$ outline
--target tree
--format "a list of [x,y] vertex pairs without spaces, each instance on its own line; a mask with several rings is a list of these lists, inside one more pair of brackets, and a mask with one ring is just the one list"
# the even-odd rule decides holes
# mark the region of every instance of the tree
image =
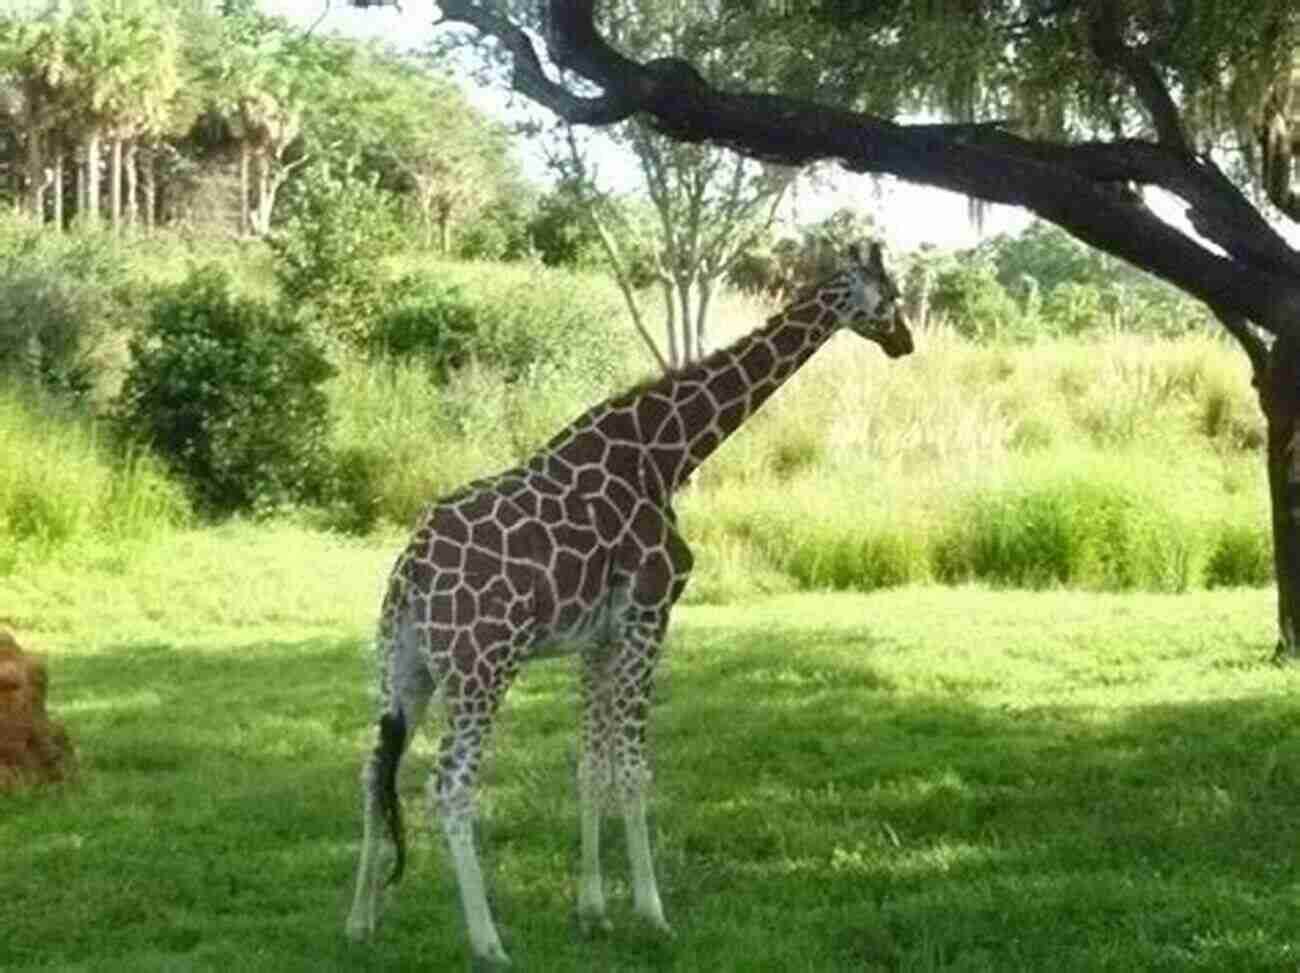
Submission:
[[505,128],[475,108],[460,89],[419,60],[373,49],[358,67],[355,88],[362,89],[353,106],[350,140],[356,145],[358,154],[383,171],[386,184],[412,198],[424,235],[424,245],[446,255],[452,251],[454,227],[471,222],[507,192],[506,187],[516,179]]
[[[732,0],[723,12],[774,49],[803,52],[829,81],[817,102],[768,91],[721,89],[697,65],[677,57],[643,59],[615,48],[596,25],[594,0],[549,0],[545,41],[551,62],[597,88],[575,88],[547,74],[530,37],[497,6],[462,0],[442,0],[443,20],[468,24],[500,42],[513,62],[513,87],[573,124],[605,126],[638,116],[677,141],[726,145],[745,155],[795,166],[835,158],[853,171],[883,173],[1032,211],[1082,241],[1158,276],[1205,303],[1250,357],[1268,424],[1268,457],[1279,602],[1279,659],[1300,657],[1300,506],[1291,499],[1300,495],[1300,257],[1264,215],[1300,220],[1295,174],[1300,149],[1297,85],[1300,80],[1300,7],[1290,0],[1263,0],[1249,5],[1167,0],[854,0],[809,5]],[[1138,187],[1158,186],[1183,199],[1192,231],[1169,224],[1145,205]],[[955,121],[902,124],[889,117],[910,109],[941,111]]]
[[[676,367],[702,355],[707,347],[709,314],[716,285],[742,254],[766,232],[796,172],[790,168],[751,159],[704,144],[685,144],[663,136],[640,118],[629,118],[606,133],[637,162],[639,181],[651,205],[645,221],[638,210],[621,205],[612,187],[602,184],[590,149],[570,127],[560,125],[549,158],[561,181],[583,201],[580,213],[590,224],[625,299],[635,327],[661,368]],[[721,0],[617,0],[602,6],[602,24],[618,42],[668,57],[689,58],[699,63],[714,83],[724,85],[738,80],[737,63],[771,83],[806,88],[812,76],[790,68],[789,59],[774,56],[724,17]],[[653,338],[642,303],[638,278],[647,267],[661,298],[662,341]],[[727,49],[730,58],[713,56],[715,48]]]

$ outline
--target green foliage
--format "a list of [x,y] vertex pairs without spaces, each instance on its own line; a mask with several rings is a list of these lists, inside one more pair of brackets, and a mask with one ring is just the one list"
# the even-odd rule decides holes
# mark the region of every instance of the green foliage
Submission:
[[931,302],[932,309],[943,316],[959,334],[972,339],[985,340],[1022,334],[1022,325],[1020,309],[999,283],[993,261],[969,257],[951,263],[936,275]]
[[[505,700],[480,785],[485,872],[515,963],[552,972],[691,970],[1287,970],[1295,964],[1294,796],[1300,784],[1300,743],[1294,733],[1300,673],[1262,664],[1272,647],[1271,593],[1253,589],[1166,596],[912,588],[871,594],[797,595],[725,606],[684,606],[675,614],[650,728],[656,777],[655,857],[676,939],[661,943],[638,929],[621,855],[608,855],[612,933],[592,939],[573,935],[575,666],[556,662],[530,665]],[[361,661],[372,642],[378,598],[401,534],[362,543],[270,523],[164,535],[119,565],[82,557],[43,562],[0,582],[0,617],[50,662],[50,707],[80,748],[78,788],[0,794],[0,883],[22,907],[6,912],[0,968],[104,971],[468,969],[471,962],[444,842],[412,827],[411,890],[388,901],[381,934],[361,949],[340,934],[361,829],[356,774],[373,738],[373,682]],[[435,744],[418,735],[400,785],[414,816]]]
[[125,283],[125,258],[107,236],[89,232],[70,234],[49,233],[17,216],[0,216],[0,373],[33,381],[51,391],[81,395],[91,390],[98,378],[106,343],[123,318],[122,294]]
[[1036,588],[1060,585],[1100,590],[1134,590],[1183,591],[1192,583],[1191,542],[1186,529],[1143,492],[1143,485],[1095,471],[1091,477],[1071,474],[1049,476],[1043,481],[975,491],[952,512],[949,530],[937,540],[935,551],[936,578],[949,583],[978,579],[995,585]]
[[479,351],[488,327],[480,305],[471,300],[460,287],[446,284],[434,274],[408,274],[399,279],[391,288],[397,295],[378,317],[370,332],[369,343],[372,354],[404,358],[419,357],[441,382],[453,371],[463,366]]
[[285,300],[317,317],[328,335],[347,344],[363,348],[371,339],[370,327],[386,303],[386,281],[381,269],[384,258],[395,251],[398,241],[395,202],[390,194],[378,188],[375,181],[320,165],[310,168],[294,185],[286,202],[286,215],[279,229],[267,239],[274,256],[274,272]]
[[1263,586],[1271,584],[1275,578],[1272,542],[1265,522],[1255,524],[1239,523],[1226,523],[1219,525],[1211,541],[1211,550],[1205,572],[1207,588],[1241,586]]
[[32,389],[0,387],[0,575],[13,569],[23,551],[30,548],[42,556],[59,547],[98,537],[114,542],[145,537],[185,522],[190,514],[182,489],[167,478],[159,464],[140,452],[117,450],[100,425],[69,407],[64,399],[56,400]]
[[124,430],[157,452],[184,479],[203,508],[215,514],[262,509],[307,498],[321,488],[329,425],[327,401],[320,387],[333,370],[299,318],[281,308],[232,294],[231,278],[222,270],[198,269],[183,284],[159,292],[147,323],[130,341],[132,362],[116,408]]

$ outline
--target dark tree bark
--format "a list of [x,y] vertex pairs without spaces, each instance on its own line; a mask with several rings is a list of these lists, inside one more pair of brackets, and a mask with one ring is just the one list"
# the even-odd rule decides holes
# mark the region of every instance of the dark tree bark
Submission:
[[[444,21],[468,24],[501,42],[513,61],[512,87],[572,123],[601,126],[641,114],[659,131],[682,141],[718,143],[755,158],[792,165],[833,159],[855,172],[884,173],[1030,211],[1087,243],[1160,277],[1208,304],[1252,359],[1268,421],[1270,478],[1278,580],[1281,657],[1297,656],[1294,619],[1300,618],[1300,515],[1290,498],[1300,507],[1300,442],[1296,403],[1300,393],[1300,253],[1290,247],[1209,156],[1192,151],[1171,93],[1145,51],[1124,42],[1113,2],[1097,0],[1090,25],[1092,49],[1101,67],[1127,81],[1152,123],[1156,140],[1129,139],[1065,144],[1019,137],[1002,124],[905,124],[781,95],[718,90],[687,62],[670,58],[639,62],[612,48],[594,26],[595,0],[548,0],[546,44],[552,62],[598,86],[598,96],[577,95],[547,75],[528,34],[492,9],[469,0],[441,0]],[[1160,186],[1184,200],[1194,230],[1223,250],[1218,253],[1156,216],[1129,187],[1133,184]],[[1279,339],[1270,353],[1264,332]]]

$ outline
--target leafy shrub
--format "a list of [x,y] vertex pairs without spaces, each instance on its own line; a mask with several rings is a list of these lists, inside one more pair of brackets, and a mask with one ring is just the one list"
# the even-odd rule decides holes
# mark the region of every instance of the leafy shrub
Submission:
[[0,371],[28,378],[47,389],[79,396],[91,390],[97,377],[97,356],[104,339],[121,316],[118,294],[125,281],[124,264],[107,237],[91,233],[63,234],[50,232],[16,217],[0,217]]
[[296,182],[286,201],[287,213],[279,229],[267,239],[274,256],[274,274],[284,299],[315,314],[330,335],[354,346],[364,347],[370,340],[370,327],[389,300],[382,262],[398,245],[397,205],[390,194],[378,188],[374,180],[363,179],[348,173],[336,174],[327,166],[314,166]]
[[470,361],[500,373],[509,383],[543,376],[577,381],[607,394],[628,378],[633,336],[616,291],[589,275],[546,268],[439,262],[403,272],[392,287],[389,307],[378,317],[371,348],[419,357],[443,374]]
[[1274,569],[1272,543],[1265,524],[1223,523],[1215,532],[1210,545],[1210,553],[1205,570],[1205,583],[1208,588],[1242,586],[1264,586],[1274,581]]
[[443,382],[451,372],[467,363],[472,357],[481,357],[489,351],[485,337],[490,330],[483,307],[470,299],[459,286],[443,284],[431,276],[406,275],[394,288],[400,296],[379,316],[371,332],[369,342],[372,352],[400,358],[421,358]]
[[231,277],[223,270],[210,268],[195,270],[183,284],[158,292],[146,325],[130,342],[132,362],[116,408],[124,428],[159,453],[186,482],[203,507],[213,514],[258,509],[309,497],[321,488],[329,424],[327,399],[319,387],[334,371],[298,317],[266,303],[233,295]]

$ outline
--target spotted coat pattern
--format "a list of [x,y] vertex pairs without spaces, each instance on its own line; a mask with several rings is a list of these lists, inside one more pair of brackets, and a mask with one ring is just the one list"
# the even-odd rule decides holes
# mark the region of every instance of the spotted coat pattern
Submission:
[[[378,641],[382,713],[401,714],[405,725],[417,723],[435,689],[445,700],[448,718],[430,793],[451,843],[474,952],[483,959],[505,961],[483,894],[471,834],[474,782],[495,711],[520,665],[531,658],[577,650],[582,664],[583,745],[578,776],[583,817],[583,870],[578,904],[585,921],[604,924],[597,848],[599,806],[612,795],[622,807],[627,825],[637,911],[654,924],[665,927],[645,836],[643,791],[647,776],[645,733],[653,675],[672,607],[686,584],[694,560],[677,527],[670,499],[691,473],[842,325],[878,342],[891,357],[911,351],[911,339],[896,304],[898,293],[874,245],[867,260],[855,251],[847,269],[802,296],[756,331],[698,363],[638,386],[587,411],[519,467],[471,483],[427,508],[394,568],[383,604]],[[350,930],[360,937],[370,932],[375,920],[376,768],[383,742],[366,768],[366,841]]]

